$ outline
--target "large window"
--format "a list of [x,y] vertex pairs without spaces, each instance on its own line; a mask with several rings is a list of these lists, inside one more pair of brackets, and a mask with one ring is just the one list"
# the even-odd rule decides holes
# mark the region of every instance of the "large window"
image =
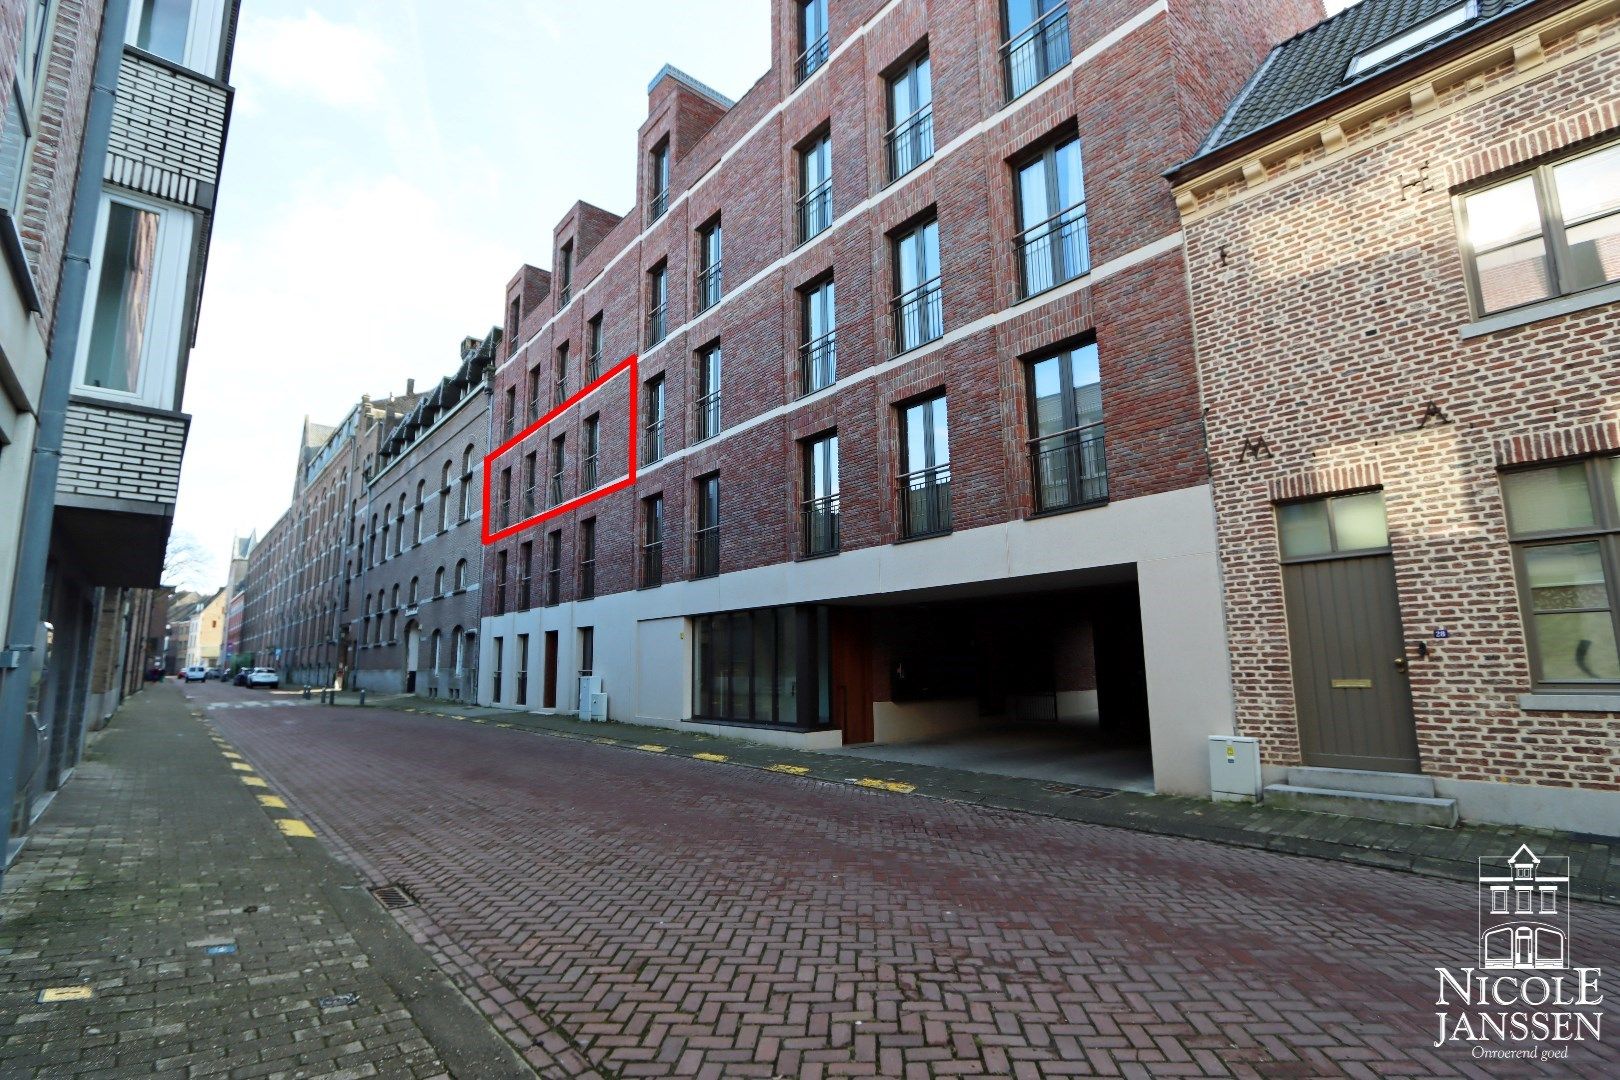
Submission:
[[664,340],[667,333],[666,319],[667,313],[667,266],[662,263],[648,273],[648,283],[646,333],[647,346],[651,347]]
[[695,438],[699,440],[715,437],[721,429],[721,386],[723,358],[720,345],[717,343],[700,351],[697,358],[697,388]]
[[1002,49],[1006,97],[1010,100],[1022,95],[1066,65],[1071,57],[1067,0],[1004,0],[1003,11],[1007,39]]
[[1620,671],[1615,614],[1620,605],[1620,457],[1604,457],[1502,474],[1502,483],[1526,629],[1530,644],[1532,675],[1538,685],[1575,687],[1620,684]]
[[184,62],[191,17],[192,0],[138,0],[134,44],[145,51],[176,62]]
[[528,685],[528,657],[530,636],[526,634],[517,635],[517,649],[516,660],[517,664],[515,704],[520,706],[527,705]]
[[596,518],[589,518],[580,523],[579,546],[580,572],[579,599],[592,599],[596,593],[595,573],[596,551]]
[[521,544],[519,549],[518,582],[518,596],[517,609],[522,610],[529,610],[532,606],[533,548],[532,540]]
[[529,452],[523,459],[521,480],[522,486],[522,513],[524,521],[536,514],[537,461],[537,452]]
[[835,432],[819,436],[806,442],[803,449],[803,487],[804,497],[801,510],[801,542],[804,555],[815,556],[837,553],[839,546],[839,505],[838,438]]
[[159,213],[121,201],[107,200],[103,202],[104,226],[99,265],[93,277],[92,312],[82,382],[87,386],[129,395],[143,394],[142,378],[153,326],[160,226]]
[[695,718],[758,724],[773,724],[809,728],[831,724],[829,684],[829,619],[826,607],[778,607],[693,618],[693,709]]
[[826,63],[829,55],[829,40],[827,18],[827,0],[799,0],[799,17],[798,21],[800,53],[795,66],[796,79],[802,82]]
[[527,420],[530,425],[538,420],[540,413],[540,388],[541,384],[540,371],[538,366],[527,373]]
[[584,420],[583,431],[583,449],[581,459],[581,492],[592,490],[598,485],[598,461],[600,441],[600,416],[594,415]]
[[548,488],[548,507],[555,507],[563,501],[565,462],[565,436],[558,436],[552,441],[551,448],[550,477]]
[[1459,199],[1469,288],[1475,312],[1480,315],[1620,281],[1620,143],[1554,162]]
[[554,408],[560,407],[566,402],[568,395],[568,377],[569,343],[564,342],[557,348],[554,373],[552,404]]
[[1028,366],[1029,401],[1031,436],[1029,448],[1036,511],[1048,511],[1098,503],[1108,499],[1102,406],[1097,346],[1091,343],[1030,362]]
[[561,568],[562,538],[560,530],[555,530],[547,536],[547,571],[546,604],[551,607],[561,602]]
[[473,504],[474,486],[473,464],[474,451],[473,447],[469,446],[463,452],[461,467],[460,508],[460,521],[465,522],[470,519]]
[[716,576],[719,571],[719,491],[720,487],[719,474],[715,473],[696,480],[696,504],[694,542],[694,576],[698,578]]
[[941,534],[951,530],[949,447],[946,396],[942,394],[903,407],[900,414],[901,471],[898,481],[901,510],[901,532],[903,537],[912,538]]
[[799,152],[800,194],[797,204],[797,238],[799,243],[805,242],[829,228],[833,218],[832,183],[830,168],[830,133],[824,131]]
[[834,279],[829,277],[801,293],[800,391],[805,395],[833,385],[837,377],[836,352],[836,312]]
[[55,11],[54,0],[28,0],[22,38],[11,81],[4,87],[6,98],[0,137],[0,205],[15,217],[19,216],[31,142],[37,130],[45,56],[48,51]]
[[717,218],[699,231],[698,270],[696,282],[697,288],[697,311],[702,312],[718,303],[722,293],[722,223]]
[[1285,561],[1387,551],[1389,543],[1384,497],[1381,490],[1281,504],[1276,509],[1279,547],[1281,558]]
[[931,219],[899,233],[893,240],[894,275],[896,294],[891,303],[895,352],[902,353],[942,337],[943,328],[937,220]]
[[588,348],[586,382],[593,382],[600,377],[603,366],[604,342],[603,315],[599,313],[588,322],[587,331]]
[[643,538],[642,547],[641,588],[658,587],[662,582],[664,524],[664,502],[662,494],[656,494],[643,500]]
[[650,216],[652,220],[658,220],[668,209],[669,163],[669,143],[667,138],[657,144],[652,151],[649,163],[649,188]]
[[664,421],[665,413],[665,377],[661,374],[646,381],[644,388],[644,433],[642,455],[642,463],[647,464],[661,460],[665,452]]
[[560,252],[560,264],[559,268],[560,286],[558,302],[558,309],[564,307],[571,301],[572,293],[573,258],[574,246],[571,240],[562,245]]
[[492,700],[497,703],[501,702],[502,692],[504,649],[504,640],[501,636],[492,637]]
[[509,567],[509,557],[506,551],[497,552],[494,587],[495,595],[493,599],[495,615],[504,615],[507,610],[507,591]]
[[512,471],[509,467],[501,471],[499,491],[498,516],[499,528],[508,528],[512,523],[512,507],[513,485]]
[[890,128],[885,137],[890,182],[908,173],[934,154],[934,145],[931,94],[931,69],[928,55],[924,52],[905,64],[888,82],[888,112]]
[[1030,296],[1080,276],[1089,269],[1088,231],[1079,140],[1070,139],[1043,152],[1017,169],[1018,205],[1020,233],[1016,241],[1021,273],[1021,296]]
[[503,442],[511,439],[516,430],[518,405],[516,385],[506,389],[504,396],[505,404],[503,430]]

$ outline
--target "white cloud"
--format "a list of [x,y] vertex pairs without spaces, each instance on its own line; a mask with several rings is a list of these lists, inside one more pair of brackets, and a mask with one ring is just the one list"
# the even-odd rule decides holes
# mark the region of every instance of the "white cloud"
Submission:
[[393,52],[382,39],[361,25],[331,22],[310,9],[300,18],[245,15],[235,59],[235,77],[245,87],[268,88],[331,107],[366,109],[380,104],[385,85],[385,68]]

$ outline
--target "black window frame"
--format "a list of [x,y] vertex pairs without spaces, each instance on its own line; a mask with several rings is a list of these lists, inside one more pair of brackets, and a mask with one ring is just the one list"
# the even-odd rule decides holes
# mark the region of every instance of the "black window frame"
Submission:
[[[946,389],[941,388],[897,404],[897,431],[900,468],[897,473],[897,489],[899,531],[901,541],[925,539],[949,534],[953,530],[949,435],[949,396]],[[911,412],[931,405],[936,401],[945,401],[944,460],[939,459],[939,444],[934,432],[934,413],[931,407],[921,414],[927,426],[925,441],[926,461],[919,466],[909,460]],[[920,500],[915,495],[922,492]]]
[[[913,50],[893,66],[884,78],[885,112],[887,126],[883,138],[888,185],[895,183],[933,158],[937,149],[934,141],[931,55],[925,42]],[[907,116],[897,116],[895,106],[895,88],[906,81],[918,82],[921,65],[928,64],[928,97]],[[898,150],[902,147],[908,150],[903,160]]]
[[1015,32],[1011,25],[1011,15],[1006,0],[1001,1],[1003,43],[999,50],[1002,64],[1004,97],[1006,102],[1011,102],[1030,92],[1067,66],[1072,59],[1067,0],[1057,0],[1027,26]]
[[[1036,516],[1104,506],[1109,500],[1106,454],[1106,417],[1082,424],[1080,403],[1073,384],[1073,368],[1077,354],[1087,350],[1097,351],[1096,341],[1090,338],[1028,356],[1024,361],[1026,415],[1028,419],[1027,454],[1034,512]],[[1062,429],[1043,435],[1037,433],[1038,398],[1036,391],[1036,366],[1056,359],[1058,364]],[[1048,500],[1045,494],[1058,486],[1043,479],[1057,469],[1065,479],[1061,485],[1065,490],[1060,500]],[[1089,467],[1100,458],[1102,465],[1099,478]],[[1099,396],[1102,383],[1099,363]]]
[[642,522],[641,567],[638,588],[658,588],[663,581],[664,520],[665,508],[663,492],[659,492],[642,499]]
[[693,500],[694,516],[693,545],[693,579],[714,577],[719,575],[719,556],[721,519],[720,514],[720,473],[716,471],[694,478],[695,495]]
[[[836,280],[830,272],[799,289],[800,342],[799,351],[799,389],[802,397],[833,386],[837,381],[836,339],[837,327]],[[826,308],[827,328],[819,335],[811,336],[815,321],[812,310],[820,303]]]
[[[830,55],[830,40],[828,22],[828,0],[798,0],[796,13],[799,53],[795,61],[795,84],[801,84],[826,65]],[[819,21],[812,17],[819,12]]]
[[[800,557],[806,559],[833,556],[840,551],[840,507],[838,433],[835,427],[819,433],[801,441]],[[815,495],[815,480],[818,464],[829,476],[829,493],[819,497]]]
[[722,392],[724,376],[724,357],[721,343],[717,340],[697,350],[694,407],[694,443],[717,437],[723,429],[722,408]]
[[666,404],[666,380],[663,372],[646,379],[643,389],[643,419],[642,464],[651,464],[662,460],[666,451],[665,428]]
[[716,215],[697,230],[697,250],[695,286],[695,311],[700,314],[719,304],[723,294],[723,226],[721,216]]

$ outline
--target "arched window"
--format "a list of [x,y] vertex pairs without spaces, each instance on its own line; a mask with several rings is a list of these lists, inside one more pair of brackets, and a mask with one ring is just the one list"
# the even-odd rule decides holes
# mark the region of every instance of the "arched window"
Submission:
[[458,625],[452,629],[452,652],[451,661],[453,670],[458,674],[463,670],[463,638],[462,627]]
[[396,533],[396,555],[400,554],[407,548],[406,537],[406,493],[402,490],[400,494]]
[[467,561],[463,559],[456,564],[455,573],[455,587],[458,591],[467,588]]
[[462,462],[462,476],[460,518],[463,522],[470,520],[471,514],[473,483],[473,464],[474,448],[470,445],[464,450]]
[[413,607],[417,606],[419,598],[419,578],[414,577],[410,580],[408,595],[408,606]]
[[440,490],[439,532],[447,531],[450,526],[450,511],[452,500],[452,477],[453,463],[447,460],[442,467]]
[[431,635],[430,644],[431,670],[437,672],[441,665],[441,656],[442,636],[441,631],[435,629]]
[[424,516],[425,488],[425,481],[419,481],[417,487],[415,509],[415,526],[414,537],[415,543],[419,544],[423,542],[425,526]]
[[396,610],[399,608],[399,587],[396,583],[392,588],[390,595],[390,608]]
[[445,577],[446,573],[445,568],[441,566],[435,571],[434,596],[443,596],[445,592]]

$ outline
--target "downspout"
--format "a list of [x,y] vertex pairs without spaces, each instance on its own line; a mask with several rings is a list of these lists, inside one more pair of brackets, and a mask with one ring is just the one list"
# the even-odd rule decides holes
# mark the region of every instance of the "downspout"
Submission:
[[8,826],[15,796],[34,642],[39,621],[50,549],[58,475],[101,193],[101,175],[108,148],[130,0],[107,0],[103,14],[69,227],[40,402],[38,425],[23,512],[19,551],[6,649],[24,658],[20,667],[0,671],[0,811]]

